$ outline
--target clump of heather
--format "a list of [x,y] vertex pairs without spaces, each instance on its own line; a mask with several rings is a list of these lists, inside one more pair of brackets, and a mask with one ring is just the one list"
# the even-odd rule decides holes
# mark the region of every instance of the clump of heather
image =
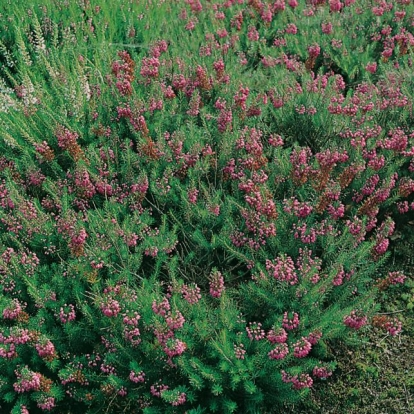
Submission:
[[189,0],[127,3],[111,7],[101,0],[66,7],[59,1],[47,8],[9,9],[0,24],[5,35],[0,44],[0,312],[0,408],[12,413],[77,411],[82,412],[267,412],[293,404],[308,396],[315,383],[335,376],[335,361],[329,350],[335,341],[350,342],[377,328],[393,338],[405,329],[398,317],[379,314],[377,292],[393,291],[409,277],[389,260],[392,243],[414,211],[414,139],[412,97],[413,4],[405,1],[362,8],[355,1],[207,1]]

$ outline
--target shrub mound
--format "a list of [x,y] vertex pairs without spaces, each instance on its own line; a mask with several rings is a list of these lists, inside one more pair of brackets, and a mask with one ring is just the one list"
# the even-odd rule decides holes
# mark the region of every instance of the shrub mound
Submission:
[[2,412],[173,413],[241,413],[276,412],[307,397],[314,382],[327,380],[336,368],[331,352],[337,340],[352,342],[372,325],[396,336],[403,328],[395,315],[378,315],[377,292],[393,288],[407,278],[396,265],[392,272],[383,270],[389,259],[389,245],[399,228],[409,221],[414,209],[414,152],[412,54],[414,43],[412,1],[370,2],[363,8],[355,1],[261,1],[257,0],[125,2],[103,2],[33,2],[30,11],[9,4],[2,12],[1,73],[0,140],[0,407]]

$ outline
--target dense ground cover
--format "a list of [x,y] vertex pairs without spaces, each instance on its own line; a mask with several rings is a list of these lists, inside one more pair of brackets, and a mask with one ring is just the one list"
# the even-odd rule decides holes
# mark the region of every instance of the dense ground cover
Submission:
[[[414,145],[413,90],[414,7],[411,1],[278,1],[242,0],[212,1],[83,1],[76,2],[56,0],[1,4],[0,79],[0,393],[1,412],[176,413],[257,413],[322,409],[324,394],[334,405],[335,383],[346,387],[344,410],[364,391],[347,383],[344,358],[350,352],[360,360],[350,359],[363,375],[374,375],[379,353],[367,351],[368,344],[401,341],[410,348],[413,282],[411,249],[414,202]],[[413,379],[402,369],[405,400],[410,400]]]

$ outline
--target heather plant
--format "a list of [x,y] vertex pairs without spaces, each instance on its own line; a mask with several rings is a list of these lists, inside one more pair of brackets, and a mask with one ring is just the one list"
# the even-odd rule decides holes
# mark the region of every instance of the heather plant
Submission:
[[352,1],[239,1],[211,2],[191,0],[170,2],[118,2],[110,8],[104,2],[56,3],[33,2],[29,11],[10,5],[4,9],[9,20],[2,24],[1,60],[0,257],[0,373],[1,408],[14,413],[39,412],[275,412],[308,396],[314,382],[334,376],[335,364],[330,351],[339,340],[356,344],[372,326],[395,336],[404,328],[396,317],[378,316],[377,294],[405,282],[406,276],[398,267],[386,272],[393,233],[411,218],[414,207],[412,92],[413,5],[409,2],[376,3],[364,8]]

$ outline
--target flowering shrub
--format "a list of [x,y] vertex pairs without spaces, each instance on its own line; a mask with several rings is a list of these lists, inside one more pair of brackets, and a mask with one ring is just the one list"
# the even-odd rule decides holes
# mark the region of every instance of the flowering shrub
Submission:
[[276,410],[307,397],[314,383],[332,376],[336,367],[328,348],[338,340],[349,341],[373,326],[395,336],[403,329],[400,320],[377,316],[376,292],[405,282],[406,277],[399,268],[383,274],[394,232],[414,211],[414,135],[412,109],[413,4],[406,1],[372,4],[363,8],[355,1],[161,1],[120,3],[115,7],[81,2],[68,8],[63,1],[48,3],[34,1],[29,11],[6,9],[5,36],[1,43],[0,142],[0,409],[16,413],[55,411],[155,413],[250,412]]

